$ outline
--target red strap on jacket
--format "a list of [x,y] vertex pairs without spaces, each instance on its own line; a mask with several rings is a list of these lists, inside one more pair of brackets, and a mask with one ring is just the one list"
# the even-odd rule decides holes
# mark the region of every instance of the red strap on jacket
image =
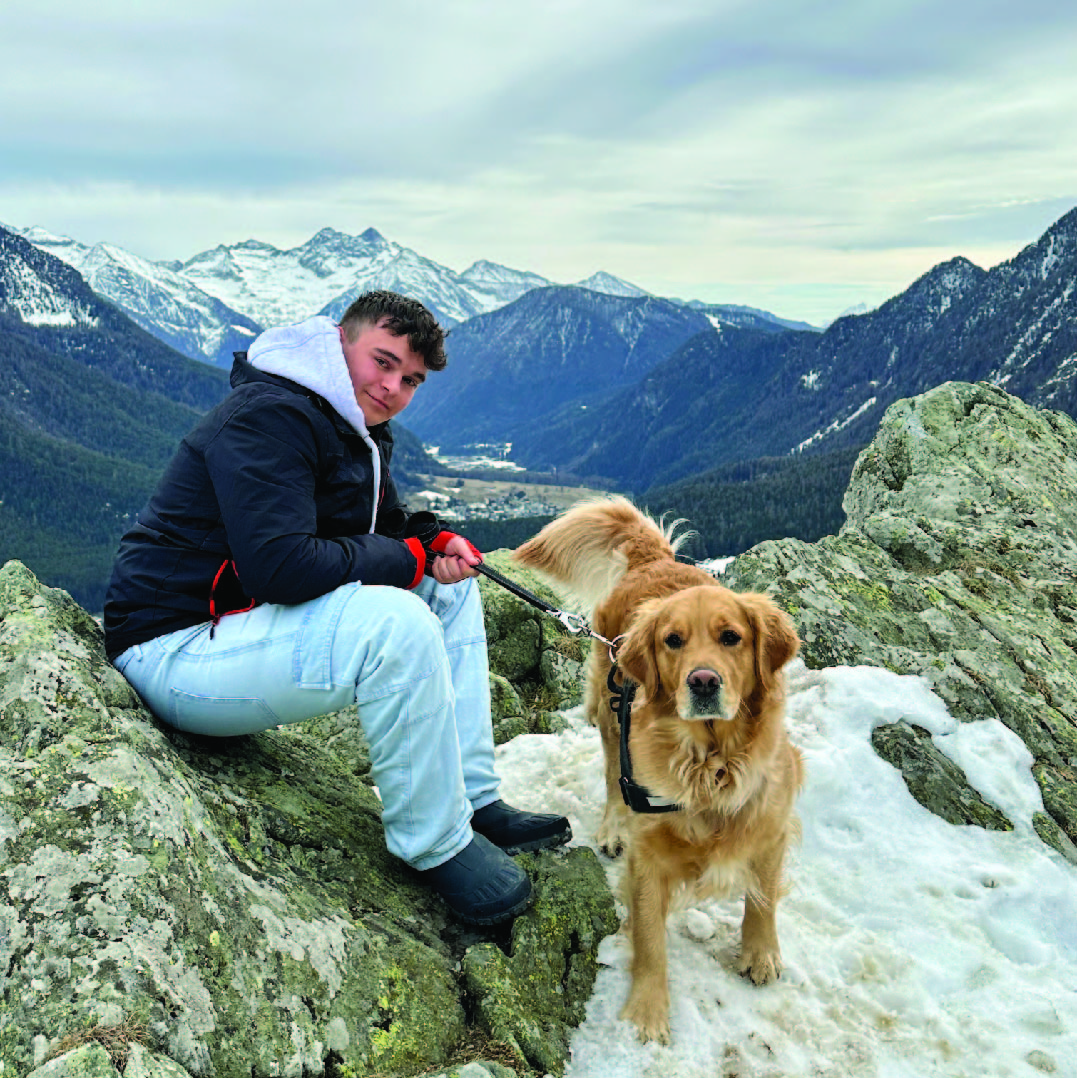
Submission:
[[256,600],[252,599],[247,606],[230,610],[226,610],[218,613],[217,610],[215,594],[225,570],[230,568],[238,583],[239,578],[234,561],[226,558],[222,563],[214,577],[211,587],[209,599],[210,620],[214,629],[222,618],[231,614],[249,611],[256,605]]
[[408,590],[414,589],[420,583],[423,578],[425,571],[427,559],[427,552],[418,538],[412,537],[404,540],[405,544],[416,559],[417,563],[417,569],[415,575],[412,580],[407,586]]

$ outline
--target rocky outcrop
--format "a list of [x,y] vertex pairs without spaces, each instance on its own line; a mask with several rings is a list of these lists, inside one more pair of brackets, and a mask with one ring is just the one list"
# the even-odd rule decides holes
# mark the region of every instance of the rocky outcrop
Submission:
[[[809,666],[869,664],[924,677],[958,720],[997,718],[1022,738],[1031,751],[1045,809],[1033,821],[1039,835],[1066,856],[1077,860],[1077,573],[1077,424],[1061,413],[1038,411],[990,384],[948,383],[920,396],[895,403],[887,411],[875,439],[857,460],[843,504],[848,519],[838,534],[813,544],[790,540],[767,542],[738,557],[726,582],[735,588],[767,591],[795,618],[803,640],[802,656]],[[876,731],[875,746],[903,772],[913,794],[943,818],[1005,827],[962,780],[932,760],[928,745],[911,727]]]
[[586,847],[526,858],[537,894],[535,905],[505,930],[465,931],[410,870],[385,851],[377,798],[344,739],[316,723],[231,740],[187,738],[158,726],[104,657],[99,626],[64,593],[41,586],[21,564],[9,561],[0,574],[0,1074],[68,1075],[139,1078],[408,1075],[487,1055],[520,1074],[559,1072],[594,979],[598,942],[617,926],[612,903],[598,859]]
[[[499,744],[525,732],[545,733],[557,731],[563,722],[558,712],[582,702],[583,665],[590,646],[586,637],[570,634],[555,618],[539,612],[490,579],[481,576],[479,582],[489,643],[495,738]],[[539,576],[510,559],[511,552],[502,550],[486,555],[486,564],[556,607],[562,602]]]

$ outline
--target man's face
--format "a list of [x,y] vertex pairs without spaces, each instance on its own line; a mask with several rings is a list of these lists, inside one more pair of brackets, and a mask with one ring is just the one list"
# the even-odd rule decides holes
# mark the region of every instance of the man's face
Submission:
[[354,341],[349,341],[341,327],[340,332],[341,345],[346,360],[357,402],[369,427],[385,422],[401,412],[410,402],[416,389],[425,380],[427,369],[421,357],[410,349],[407,336],[396,336],[379,324],[362,326]]

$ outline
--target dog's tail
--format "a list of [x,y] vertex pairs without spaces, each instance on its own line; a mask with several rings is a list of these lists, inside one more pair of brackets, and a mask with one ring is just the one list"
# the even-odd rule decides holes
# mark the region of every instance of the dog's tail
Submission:
[[668,530],[621,496],[594,499],[578,504],[548,524],[534,537],[515,550],[514,559],[567,588],[590,612],[611,592],[627,568],[636,568],[652,561],[673,559],[680,540],[687,536],[674,537],[675,522]]

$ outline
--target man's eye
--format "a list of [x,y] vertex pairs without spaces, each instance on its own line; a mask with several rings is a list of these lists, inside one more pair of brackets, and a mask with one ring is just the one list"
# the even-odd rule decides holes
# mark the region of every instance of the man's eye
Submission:
[[727,647],[732,647],[740,643],[742,638],[735,630],[727,629],[720,634],[720,642]]
[[665,641],[666,646],[672,649],[678,649],[683,646],[684,642],[681,636],[676,633],[671,633],[666,636]]

